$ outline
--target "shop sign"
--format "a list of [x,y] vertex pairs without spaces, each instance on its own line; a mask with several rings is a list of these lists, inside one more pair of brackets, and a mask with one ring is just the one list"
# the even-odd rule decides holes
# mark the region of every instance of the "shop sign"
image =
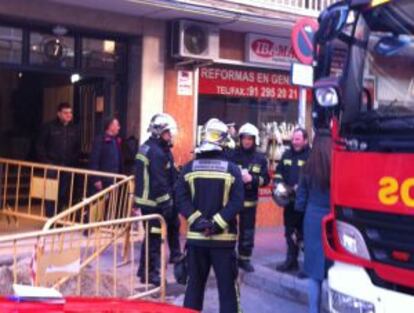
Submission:
[[258,63],[271,64],[276,66],[280,65],[282,67],[290,67],[291,62],[298,62],[294,53],[290,38],[277,37],[255,34],[246,34],[246,61],[252,63]]
[[262,71],[240,69],[212,67],[205,67],[200,69],[199,86],[199,94],[220,95],[234,97],[246,97],[276,99],[293,100],[298,100],[298,87],[290,85],[290,77],[288,72]]

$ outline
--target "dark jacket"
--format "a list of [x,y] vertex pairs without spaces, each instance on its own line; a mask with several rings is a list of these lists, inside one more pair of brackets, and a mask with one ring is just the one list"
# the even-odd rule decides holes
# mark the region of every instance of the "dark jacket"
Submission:
[[80,154],[80,135],[79,128],[71,122],[65,126],[57,119],[49,123],[48,123],[43,126],[39,137],[36,144],[36,153],[38,161],[44,163],[65,166],[77,166]]
[[173,205],[173,189],[177,176],[177,172],[174,166],[174,159],[168,144],[157,138],[151,137],[140,147],[136,159],[135,194],[135,202],[138,207],[151,208],[164,210],[162,209]]
[[229,154],[229,160],[238,165],[240,169],[247,169],[252,176],[253,180],[249,183],[244,185],[245,202],[244,206],[249,206],[248,204],[252,204],[258,200],[258,191],[259,187],[265,186],[269,184],[270,179],[268,171],[268,165],[267,161],[265,157],[262,153],[257,152],[256,149],[246,150],[239,147]]
[[329,213],[330,207],[330,190],[323,190],[313,184],[308,176],[302,176],[298,186],[295,205],[295,209],[301,212],[305,212],[304,221],[304,272],[310,277],[321,281],[326,277],[326,273],[330,263],[325,257],[322,242],[322,219]]
[[[243,207],[244,191],[240,170],[236,165],[228,161],[223,154],[217,152],[215,153],[204,153],[197,156],[196,160],[191,161],[185,165],[178,179],[176,189],[176,203],[181,214],[186,218],[188,223],[187,242],[190,245],[213,247],[234,247],[237,237],[237,222],[236,217]],[[193,227],[195,221],[200,218],[211,220],[218,224],[222,231],[221,233],[207,237],[202,233],[195,231]]]
[[[119,137],[115,137],[107,135],[100,135],[95,138],[89,161],[89,168],[96,171],[100,171],[119,174],[122,172],[122,162],[121,145],[121,141]],[[109,178],[103,178],[102,180],[105,185],[104,187],[113,183],[113,180]],[[99,177],[93,177],[93,182],[100,180]]]
[[282,182],[289,186],[289,187],[293,187],[299,183],[299,177],[301,169],[305,164],[309,156],[310,151],[309,147],[305,147],[302,151],[297,152],[292,148],[289,150],[285,151],[276,169],[275,182],[276,184]]

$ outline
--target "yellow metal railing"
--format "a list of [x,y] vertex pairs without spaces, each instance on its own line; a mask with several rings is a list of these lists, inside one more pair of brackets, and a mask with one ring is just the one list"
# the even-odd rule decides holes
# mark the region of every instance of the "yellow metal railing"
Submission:
[[111,220],[123,218],[131,216],[131,212],[133,200],[133,187],[134,177],[130,176],[85,199],[53,217],[48,219],[43,228],[45,230],[54,228],[61,225],[86,224],[91,222],[95,222]]
[[[72,168],[0,158],[0,213],[8,217],[23,218],[40,221],[45,221],[49,218],[55,216],[69,208],[74,206],[96,192],[94,188],[94,182],[98,181],[103,181],[105,186],[110,186],[111,190],[106,196],[111,201],[116,201],[117,206],[131,186],[131,179],[123,175]],[[104,206],[112,208],[116,205],[109,205],[106,201]],[[113,210],[104,212],[108,214],[115,214]],[[78,222],[84,217],[77,216]],[[101,196],[106,191],[101,191]],[[122,217],[127,216],[119,214]],[[112,187],[115,183],[116,187]],[[100,204],[102,207],[102,200]]]
[[[85,224],[0,237],[0,262],[7,270],[0,281],[0,294],[11,294],[12,283],[31,284],[38,286],[58,288],[65,296],[71,295],[117,297],[136,299],[149,296],[158,295],[161,301],[165,301],[166,264],[165,259],[166,225],[164,219],[159,215],[149,215],[138,217],[132,217],[108,221],[96,222]],[[149,254],[149,244],[142,232],[138,233],[137,227],[144,230],[147,237],[149,233],[149,222],[160,222],[161,230],[161,266],[160,270],[161,286],[151,286],[148,282]],[[137,277],[137,260],[139,247],[143,248],[146,244],[145,266],[146,280],[142,284]]]

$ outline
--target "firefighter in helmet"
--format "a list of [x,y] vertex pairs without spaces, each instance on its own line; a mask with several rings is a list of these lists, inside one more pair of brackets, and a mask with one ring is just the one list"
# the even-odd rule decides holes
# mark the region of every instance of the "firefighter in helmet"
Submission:
[[278,271],[286,272],[298,270],[298,260],[299,248],[303,240],[303,218],[304,214],[295,210],[295,192],[298,185],[300,171],[305,164],[309,156],[310,150],[308,144],[308,135],[306,130],[302,128],[296,128],[293,133],[291,148],[284,153],[276,169],[274,197],[276,203],[280,206],[284,208],[284,217],[285,235],[287,246],[287,253],[285,261],[277,266]]
[[269,184],[270,178],[268,172],[268,164],[264,155],[256,150],[259,143],[259,131],[254,125],[247,123],[242,125],[239,131],[239,147],[234,150],[230,155],[230,160],[240,167],[241,172],[244,185],[244,192],[245,196],[243,205],[243,209],[240,213],[239,218],[238,258],[238,264],[240,268],[247,272],[253,272],[254,268],[251,263],[251,258],[254,245],[254,241],[256,214],[259,187],[265,186]]
[[205,287],[211,266],[214,270],[218,284],[220,307],[219,313],[235,313],[240,312],[238,294],[236,282],[237,276],[237,260],[235,252],[235,245],[237,238],[237,214],[242,210],[244,195],[243,184],[240,171],[235,164],[227,160],[223,150],[227,144],[228,128],[222,121],[216,119],[208,121],[203,129],[202,143],[196,150],[196,158],[185,165],[179,177],[176,188],[176,199],[181,214],[186,218],[188,223],[187,244],[188,279],[184,302],[184,306],[198,311],[202,311]]
[[[170,262],[173,263],[178,261],[181,257],[181,252],[179,240],[179,223],[178,212],[174,203],[173,188],[178,174],[174,164],[174,160],[171,151],[173,137],[178,129],[175,121],[169,114],[161,113],[153,116],[150,123],[148,130],[151,135],[149,139],[140,147],[136,157],[135,196],[135,203],[143,215],[158,213],[164,217],[167,223],[168,244],[170,249]],[[145,234],[149,242],[149,252],[149,277],[145,277],[146,273],[145,268],[146,243],[142,244],[140,264],[137,276],[141,277],[141,282],[145,282],[148,278],[149,282],[155,285],[160,285],[160,257],[161,229],[158,221],[149,221],[149,234]]]

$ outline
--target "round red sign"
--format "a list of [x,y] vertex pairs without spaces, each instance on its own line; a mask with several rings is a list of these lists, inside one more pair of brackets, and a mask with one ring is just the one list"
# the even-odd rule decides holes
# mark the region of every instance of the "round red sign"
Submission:
[[302,63],[312,65],[314,47],[313,42],[315,34],[319,26],[316,20],[309,18],[303,18],[298,21],[293,28],[291,37],[293,49],[296,56]]

